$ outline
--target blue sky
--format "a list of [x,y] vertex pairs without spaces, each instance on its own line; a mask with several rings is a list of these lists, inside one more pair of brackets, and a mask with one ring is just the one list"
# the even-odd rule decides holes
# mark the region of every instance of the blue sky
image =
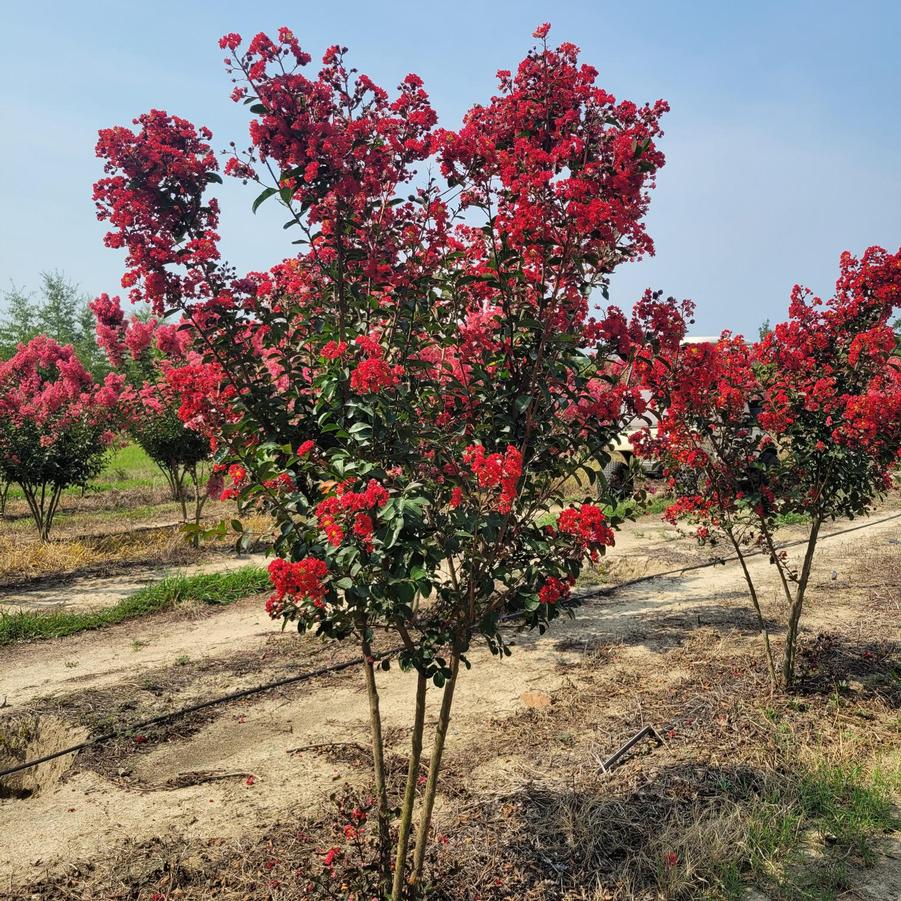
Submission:
[[[4,36],[0,90],[6,126],[0,184],[0,285],[36,286],[42,269],[60,269],[91,294],[117,291],[122,259],[104,247],[89,194],[101,168],[93,153],[97,128],[126,122],[153,106],[211,126],[217,146],[246,139],[243,109],[231,103],[217,38],[229,30],[248,36],[289,24],[314,57],[331,42],[349,45],[353,64],[389,88],[410,70],[422,75],[444,126],[454,127],[470,104],[490,98],[498,68],[512,68],[531,44],[530,32],[542,21],[552,21],[551,40],[572,40],[600,73],[600,83],[619,97],[642,101],[663,97],[671,103],[662,145],[667,157],[647,224],[657,244],[657,257],[621,269],[614,277],[610,301],[627,308],[647,285],[697,302],[697,334],[713,334],[725,328],[752,334],[763,320],[784,317],[789,289],[797,281],[828,292],[834,282],[839,252],[878,243],[895,250],[901,242],[901,117],[897,116],[901,77],[897,40],[901,27],[901,3],[887,2],[550,2],[304,2],[233,3],[229,0],[134,3],[0,0],[0,32]],[[233,182],[221,190],[223,252],[240,269],[262,269],[290,253],[275,204],[251,214],[252,189]]]

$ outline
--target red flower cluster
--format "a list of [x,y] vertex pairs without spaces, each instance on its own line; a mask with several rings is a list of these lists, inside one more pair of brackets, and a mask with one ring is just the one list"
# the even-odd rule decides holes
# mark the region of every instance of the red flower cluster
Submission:
[[245,179],[252,177],[255,162],[273,162],[281,169],[280,189],[302,208],[308,210],[311,222],[324,224],[316,239],[316,252],[323,261],[340,252],[334,221],[341,217],[345,243],[353,222],[356,229],[352,242],[360,249],[360,267],[375,276],[393,239],[392,223],[414,215],[414,206],[383,207],[379,223],[364,224],[362,214],[372,199],[385,197],[395,186],[411,179],[410,165],[426,158],[431,151],[431,131],[437,118],[417,75],[405,76],[394,99],[365,75],[356,75],[344,65],[345,48],[331,46],[322,57],[322,67],[316,76],[302,74],[311,59],[288,28],[282,28],[275,41],[258,33],[241,53],[239,35],[226,35],[220,45],[232,52],[226,59],[227,69],[243,82],[231,95],[239,103],[250,92],[265,111],[249,124],[253,150],[246,161],[237,160],[225,171]]
[[339,485],[335,493],[321,501],[315,509],[320,528],[325,532],[329,544],[337,548],[345,538],[345,521],[352,516],[351,528],[354,535],[360,539],[365,549],[371,551],[373,547],[372,538],[374,526],[370,513],[385,506],[390,498],[388,492],[376,479],[370,479],[363,491],[357,492],[349,491],[346,484]]
[[668,506],[664,512],[664,517],[668,522],[675,524],[683,517],[696,515],[705,516],[712,510],[713,502],[699,495],[679,496],[674,503]]
[[548,577],[538,592],[539,600],[544,604],[553,605],[569,596],[573,584],[573,580],[561,580],[555,577]]
[[183,365],[167,367],[165,371],[166,382],[180,401],[179,416],[185,424],[210,438],[211,447],[215,450],[221,437],[223,425],[236,419],[234,400],[238,392],[228,377],[217,363],[206,362],[197,353],[191,353]]
[[[173,307],[183,298],[196,296],[205,266],[218,259],[218,206],[216,200],[203,201],[203,194],[210,180],[219,180],[215,155],[207,142],[213,137],[210,131],[159,110],[152,110],[133,121],[140,127],[137,133],[121,126],[100,131],[96,154],[104,159],[107,176],[94,185],[94,199],[99,219],[109,221],[113,228],[105,237],[107,247],[127,249],[126,270],[122,285],[131,289],[130,300],[149,302],[157,314]],[[180,277],[169,268],[174,263],[188,268],[188,275]]]
[[[566,42],[553,50],[544,45],[531,51],[515,73],[499,71],[500,92],[486,105],[471,108],[462,129],[456,132],[439,131],[436,142],[443,172],[452,185],[465,185],[464,204],[492,210],[498,229],[505,234],[505,245],[522,253],[526,278],[539,285],[547,275],[542,270],[546,247],[578,248],[563,255],[558,276],[557,310],[549,311],[561,327],[583,320],[588,306],[575,288],[582,281],[581,264],[585,258],[600,253],[610,268],[620,260],[640,257],[654,248],[641,221],[648,204],[648,191],[665,159],[654,143],[661,133],[659,119],[669,109],[663,101],[641,108],[628,101],[621,102],[596,85],[597,70],[578,61],[578,47]],[[544,40],[550,27],[543,24],[534,34]]]
[[270,578],[275,590],[267,602],[266,607],[267,612],[273,619],[282,616],[286,603],[298,604],[306,600],[311,601],[315,607],[323,607],[327,590],[328,568],[325,562],[317,558],[309,557],[293,563],[277,557],[271,562],[268,569]]
[[519,481],[522,474],[522,458],[520,453],[513,445],[508,446],[503,454],[499,453],[486,454],[483,445],[476,444],[468,446],[462,458],[469,465],[481,488],[501,488],[497,509],[502,513],[509,513],[516,497]]
[[79,424],[104,429],[103,442],[108,445],[114,436],[108,430],[117,424],[119,399],[123,389],[123,378],[116,374],[109,374],[102,385],[97,385],[76,355],[71,345],[61,346],[47,336],[39,335],[26,344],[20,344],[10,360],[0,361],[0,418],[11,432],[25,430],[38,432],[42,446],[46,448],[54,444],[70,429]]
[[350,385],[352,390],[359,394],[367,394],[377,392],[386,388],[391,388],[397,385],[399,376],[403,374],[403,368],[399,366],[391,366],[382,359],[373,357],[362,360],[354,369],[350,378]]
[[901,439],[901,420],[898,415],[899,376],[894,360],[895,336],[888,322],[894,308],[901,305],[901,249],[893,255],[878,247],[870,247],[859,260],[847,252],[842,255],[835,295],[825,302],[797,284],[793,289],[788,319],[763,338],[756,352],[764,393],[764,408],[759,420],[762,426],[775,433],[790,433],[797,444],[805,434],[813,443],[834,444],[868,452],[873,460],[891,458]]
[[233,464],[228,469],[227,475],[231,482],[231,485],[223,490],[220,497],[223,502],[239,496],[242,489],[246,486],[248,477],[246,469],[242,466],[238,464]]
[[557,528],[560,533],[571,536],[576,539],[581,547],[589,550],[590,559],[595,559],[600,548],[613,545],[615,540],[613,531],[606,522],[606,517],[600,508],[593,504],[585,503],[577,508],[572,507],[561,510],[557,522]]

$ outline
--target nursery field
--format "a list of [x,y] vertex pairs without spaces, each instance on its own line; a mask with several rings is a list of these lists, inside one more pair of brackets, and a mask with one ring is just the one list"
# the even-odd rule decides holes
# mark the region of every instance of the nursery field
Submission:
[[[495,659],[480,645],[471,655],[474,669],[461,675],[435,817],[438,838],[427,865],[433,899],[794,898],[897,899],[901,894],[901,755],[899,751],[901,676],[897,623],[901,602],[901,500],[895,492],[868,520],[831,526],[817,549],[795,693],[769,695],[757,628],[737,564],[716,557],[650,512],[627,524],[606,558],[580,579],[581,606],[542,637],[510,628],[513,656]],[[168,523],[164,487],[131,451],[103,492],[67,497],[53,544],[91,548],[84,560],[7,565],[0,635],[0,763],[10,766],[112,731],[115,738],[7,778],[0,787],[0,896],[12,899],[290,899],[306,897],[312,873],[345,821],[334,811],[365,798],[370,770],[366,696],[352,649],[279,629],[265,614],[265,556],[238,558],[223,545],[194,550]],[[412,677],[394,668],[380,677],[391,795],[401,792]],[[222,695],[343,663],[348,667],[146,727],[145,720]],[[749,558],[776,636],[782,619],[773,568],[760,556]],[[646,739],[607,770],[603,761],[645,725],[657,729],[663,744]],[[29,553],[12,498],[2,540]],[[80,534],[122,531],[122,552]],[[800,524],[780,532],[783,542],[803,534]]]
[[[395,28],[361,26],[367,41],[392,39],[372,58],[438,67],[446,86],[412,71],[385,89],[342,44],[307,49],[308,24],[251,34],[219,32],[230,100],[244,112],[250,144],[165,111],[182,106],[218,124],[199,72],[139,64],[143,28],[124,30],[113,16],[62,54],[41,53],[41,72],[62,57],[65,75],[27,80],[35,95],[97,67],[73,65],[72,47],[111,48],[130,74],[112,99],[79,83],[64,141],[57,140],[59,91],[52,94],[53,145],[69,148],[58,198],[41,197],[46,167],[18,180],[30,189],[15,201],[38,212],[14,267],[76,260],[88,293],[59,270],[41,272],[37,293],[14,282],[0,296],[0,901],[901,901],[901,249],[883,245],[882,190],[855,192],[878,207],[850,209],[839,187],[857,184],[828,138],[848,120],[830,81],[851,40],[826,51],[814,16],[823,77],[778,78],[752,77],[743,98],[734,63],[792,25],[734,27],[708,41],[676,93],[688,116],[663,99],[673,70],[645,71],[662,47],[644,22],[638,75],[609,15],[590,28],[581,12],[560,37],[541,21],[511,66],[519,13],[489,24],[483,48],[465,15],[448,65],[438,47]],[[755,110],[826,110],[818,95],[791,94],[792,85],[816,85],[838,100],[804,165],[753,131]],[[679,217],[658,230],[648,216],[673,126],[704,137],[705,103],[718,112],[715,140],[682,140],[669,186],[689,183],[690,204],[661,198]],[[182,15],[162,40],[186,67],[210,58],[183,43],[202,22]],[[810,221],[818,226],[788,243],[778,228],[734,225]],[[97,126],[94,163],[84,169],[84,122]],[[656,254],[657,264],[624,283],[616,273]],[[710,45],[724,49],[725,79],[706,67]],[[43,160],[39,128],[29,128],[28,164]],[[101,269],[83,239],[115,254]],[[455,124],[430,98],[468,112]],[[828,270],[816,245],[842,252]],[[802,178],[823,206],[811,216]],[[27,97],[29,127],[42,107]]]
[[[49,591],[52,597],[74,579],[78,579],[78,604],[90,606],[93,593],[101,603],[111,589],[117,598],[159,577],[161,572],[173,568],[218,566],[228,554],[234,537],[205,540],[199,548],[185,540],[179,503],[173,499],[162,473],[136,444],[129,444],[110,453],[104,470],[85,489],[69,488],[63,494],[49,543],[40,541],[20,490],[15,484],[9,487],[5,514],[0,520],[0,605],[40,603],[41,591]],[[210,498],[203,509],[204,524],[210,525],[234,514],[234,507]],[[248,528],[266,523],[247,522]],[[93,588],[88,580],[92,576],[97,582]]]

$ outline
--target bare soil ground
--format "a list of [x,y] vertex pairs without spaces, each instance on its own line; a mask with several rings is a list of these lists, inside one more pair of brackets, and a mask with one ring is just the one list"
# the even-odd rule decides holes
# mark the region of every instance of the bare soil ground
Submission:
[[[769,699],[757,632],[738,567],[731,563],[592,592],[572,621],[564,621],[544,637],[520,634],[512,657],[501,661],[479,648],[460,682],[436,818],[437,841],[431,863],[437,898],[579,899],[693,897],[711,857],[731,841],[748,840],[737,828],[743,803],[762,798],[786,775],[786,759],[798,764],[837,741],[865,757],[897,758],[900,694],[897,621],[901,606],[901,519],[892,519],[821,543],[804,629],[804,680],[798,697]],[[330,795],[343,786],[364,791],[368,777],[366,700],[356,668],[204,711],[136,735],[128,725],[167,710],[351,657],[351,651],[278,630],[263,613],[260,597],[225,608],[187,608],[95,633],[0,649],[0,762],[48,752],[115,725],[122,738],[8,780],[0,794],[0,896],[16,899],[288,899],[301,897],[297,873],[313,850],[307,837],[327,828]],[[654,518],[628,525],[598,578],[617,583],[698,563],[706,553]],[[893,901],[901,897],[901,865],[897,835],[873,868],[857,872],[865,858],[847,860],[854,873],[848,898]],[[382,703],[394,768],[405,751],[412,704],[412,679],[394,668],[381,678]],[[646,743],[610,774],[599,765],[607,755],[647,723],[665,732],[665,747]],[[768,562],[760,556],[751,562],[778,636],[783,611]],[[41,603],[97,602],[89,585],[69,585]],[[802,836],[818,855],[828,853],[829,836]]]

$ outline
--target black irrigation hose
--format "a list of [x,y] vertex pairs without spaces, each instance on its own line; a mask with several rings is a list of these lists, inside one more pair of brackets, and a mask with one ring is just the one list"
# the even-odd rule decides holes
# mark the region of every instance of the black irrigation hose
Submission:
[[[355,658],[347,661],[218,697],[133,724],[128,731],[133,731],[163,723],[201,710],[284,686],[299,683],[321,676],[345,670],[359,664],[360,660]],[[717,565],[722,565],[738,559],[737,554],[664,572],[651,574],[579,595],[579,601],[608,595],[617,590],[656,579]],[[121,732],[109,731],[72,746],[1,771],[0,779],[52,760],[116,738]],[[889,516],[822,536],[822,540],[901,518],[900,512]],[[375,659],[383,659],[397,654],[403,648],[396,648],[378,655]],[[781,545],[780,549],[805,543],[803,539]],[[760,551],[745,556],[752,556],[765,553]]]
[[[208,708],[280,687],[305,681],[321,676],[345,670],[357,665],[362,661],[355,658],[350,660],[297,675],[283,678],[263,685],[242,690],[215,698],[136,723],[130,726],[128,731],[134,731],[163,723],[176,718]],[[77,751],[82,750],[118,737],[121,733],[117,731],[109,731],[72,746],[1,771],[0,778],[5,777]],[[397,648],[376,656],[376,659],[383,659],[398,653],[402,648]]]
[[[579,601],[606,596],[618,590],[651,581],[655,579],[681,575],[687,572],[736,561],[740,558],[735,554],[723,557],[717,557],[711,560],[661,572],[657,572],[638,577],[608,586],[600,587],[578,595]],[[819,536],[819,541],[839,536],[897,519],[901,516],[900,512],[879,519],[867,522],[858,525]],[[808,539],[800,539],[780,544],[776,549],[780,550],[805,544]],[[757,550],[743,555],[746,559],[750,557],[769,554],[769,550]]]

